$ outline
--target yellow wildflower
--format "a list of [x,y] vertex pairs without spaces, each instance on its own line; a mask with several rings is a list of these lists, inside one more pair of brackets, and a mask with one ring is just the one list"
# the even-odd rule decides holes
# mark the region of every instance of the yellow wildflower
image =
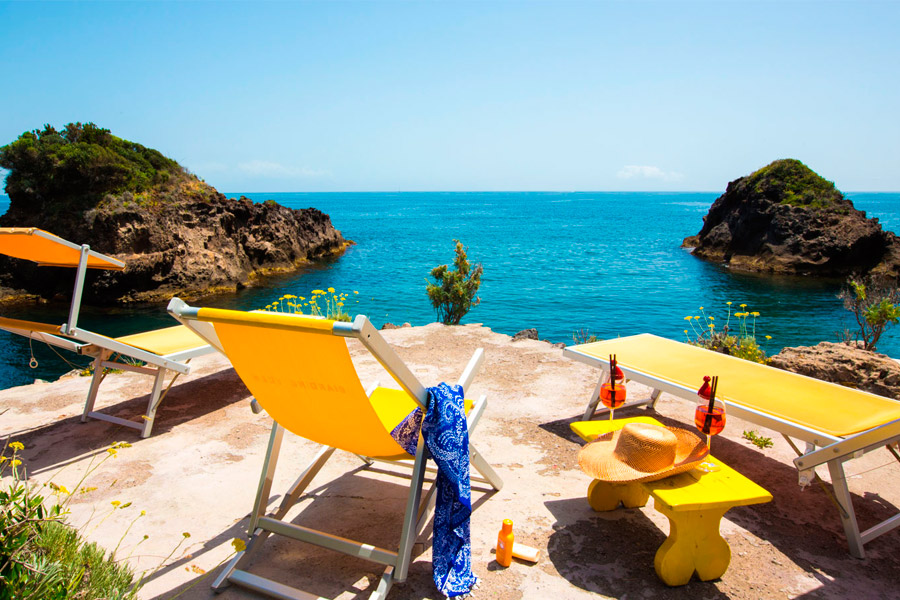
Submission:
[[16,441],[9,444],[9,447],[16,451],[19,451],[24,450],[24,445],[20,442]]
[[729,301],[725,303],[730,306],[731,305],[733,304],[731,303],[733,302]]
[[111,502],[111,504],[112,506],[118,508],[121,503],[120,501],[116,500],[115,500]]
[[10,463],[12,467],[16,467],[22,464],[20,459],[13,459]]
[[713,316],[709,316],[711,317],[708,317],[710,321],[714,321],[715,317]]
[[692,317],[691,316],[688,316],[684,317],[684,320],[688,320],[688,321],[692,319]]
[[702,311],[704,308],[703,306],[700,306],[699,309],[700,310]]
[[764,337],[768,340],[772,339],[772,336],[771,335],[767,335]]
[[744,304],[740,304],[741,309],[742,308],[744,308],[748,305]]
[[231,544],[236,552],[241,552],[245,550],[246,546],[245,542],[239,538],[232,538]]
[[688,332],[688,330],[684,330],[684,333],[687,334]]
[[333,294],[334,292],[335,294],[335,288],[331,287],[327,288],[328,292]]
[[359,292],[354,290],[353,292],[354,294],[358,294]]
[[65,486],[59,486],[59,487],[58,491],[63,494],[68,495],[72,494],[71,493]]
[[756,311],[752,312],[750,314],[755,317],[759,317],[760,315],[760,313]]
[[0,465],[8,460],[6,456],[0,456]]
[[144,510],[143,509],[140,513],[140,516],[144,516],[146,515],[146,511]]
[[183,534],[182,534],[184,538],[190,538],[191,536],[189,532],[183,532]]
[[340,307],[344,306],[344,303],[343,302],[339,302],[338,301],[337,306]]
[[322,290],[317,289],[312,291],[313,294],[317,294],[324,295],[326,292]]

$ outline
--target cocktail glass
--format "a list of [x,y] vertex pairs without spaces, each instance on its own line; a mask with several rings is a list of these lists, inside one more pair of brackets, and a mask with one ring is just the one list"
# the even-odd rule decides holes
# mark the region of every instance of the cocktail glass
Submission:
[[[712,436],[719,434],[724,429],[726,422],[726,417],[725,404],[720,400],[714,400],[711,410],[709,401],[702,401],[697,406],[695,412],[695,425],[706,437],[706,443],[709,452]],[[717,470],[717,467],[708,458],[698,468],[703,471],[710,472]]]

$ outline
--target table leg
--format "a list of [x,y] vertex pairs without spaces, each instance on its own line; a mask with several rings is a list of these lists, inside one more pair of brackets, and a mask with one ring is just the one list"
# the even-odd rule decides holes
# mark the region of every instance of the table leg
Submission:
[[649,493],[638,483],[627,483],[621,484],[602,481],[594,479],[589,486],[587,495],[588,501],[594,511],[603,512],[614,510],[621,504],[628,508],[635,508],[645,506],[649,498]]
[[717,579],[725,573],[730,562],[731,553],[730,548],[719,532],[720,520],[728,508],[675,512],[657,501],[654,506],[670,520],[670,534],[657,552],[654,562],[656,573],[664,583],[670,586],[687,585],[695,571],[702,581]]

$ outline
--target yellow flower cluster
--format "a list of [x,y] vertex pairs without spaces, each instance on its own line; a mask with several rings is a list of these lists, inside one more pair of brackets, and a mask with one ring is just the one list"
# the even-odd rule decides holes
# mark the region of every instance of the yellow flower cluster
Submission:
[[[333,287],[328,287],[327,290],[318,289],[312,290],[308,301],[306,297],[290,294],[285,294],[275,301],[266,306],[264,310],[272,312],[279,312],[291,314],[307,314],[324,317],[329,319],[350,321],[350,316],[343,308],[347,301],[348,295],[344,293],[337,293]],[[358,291],[353,290],[353,294],[358,295]]]

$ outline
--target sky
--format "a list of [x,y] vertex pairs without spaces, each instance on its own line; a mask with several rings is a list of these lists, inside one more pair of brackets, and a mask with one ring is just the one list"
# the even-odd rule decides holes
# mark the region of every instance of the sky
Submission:
[[900,2],[776,2],[425,1],[371,2],[0,2],[0,146],[48,123],[93,122],[124,138],[162,151],[223,192],[386,191],[723,191],[727,183],[780,158],[797,158],[844,191],[900,191],[900,33]]

